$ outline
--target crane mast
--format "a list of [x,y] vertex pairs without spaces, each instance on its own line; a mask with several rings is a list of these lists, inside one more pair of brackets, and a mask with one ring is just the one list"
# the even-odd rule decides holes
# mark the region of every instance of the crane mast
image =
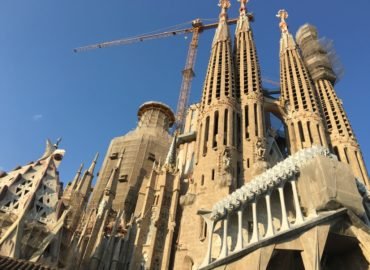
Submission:
[[192,80],[195,75],[194,70],[199,40],[199,36],[201,32],[201,28],[202,24],[200,20],[194,20],[193,25],[194,29],[191,42],[189,48],[185,66],[184,70],[182,72],[182,82],[179,95],[176,112],[176,118],[175,129],[181,132],[183,128],[186,111],[187,106],[190,94]]

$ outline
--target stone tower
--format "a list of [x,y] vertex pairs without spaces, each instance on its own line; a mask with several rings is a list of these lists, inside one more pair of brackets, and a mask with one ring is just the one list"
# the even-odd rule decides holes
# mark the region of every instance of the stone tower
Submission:
[[229,1],[220,1],[221,11],[219,22],[213,41],[211,55],[205,80],[200,111],[198,118],[198,129],[199,133],[197,138],[198,146],[196,150],[196,167],[194,171],[194,181],[200,186],[205,186],[212,187],[217,185],[221,187],[229,186],[236,188],[238,184],[237,180],[242,168],[238,162],[238,154],[241,149],[240,127],[241,117],[237,100],[237,93],[235,85],[234,70],[230,35],[227,23],[227,10],[230,5]]
[[370,184],[367,172],[359,145],[344,109],[341,101],[338,97],[335,91],[334,86],[336,79],[336,75],[333,69],[327,52],[319,42],[316,27],[306,24],[299,29],[296,36],[297,41],[301,49],[304,60],[315,85],[320,102],[322,111],[330,138],[330,143],[334,153],[336,154],[339,160],[348,164],[352,169],[355,175],[358,179],[362,179],[369,188]]
[[178,204],[180,191],[180,176],[177,169],[176,159],[176,146],[177,136],[174,136],[173,141],[169,150],[167,157],[163,166],[157,165],[152,171],[151,176],[142,184],[142,192],[146,194],[142,207],[136,209],[135,214],[137,221],[134,225],[131,236],[133,249],[126,251],[131,255],[128,261],[131,270],[140,269],[150,269],[157,270],[170,268],[170,259],[173,252],[173,246],[174,232],[176,224],[176,213],[178,208]]
[[265,159],[265,154],[262,149],[265,149],[266,140],[265,135],[266,131],[265,128],[264,101],[262,89],[260,68],[252,30],[250,26],[250,19],[252,19],[252,15],[247,13],[246,4],[248,0],[241,0],[240,15],[236,28],[235,39],[235,47],[234,54],[236,70],[236,87],[238,95],[240,94],[241,110],[242,119],[241,128],[241,133],[243,160],[244,182],[248,181],[257,173],[265,169],[266,165],[264,161]]
[[[220,3],[221,11],[218,24],[212,45],[211,53],[200,106],[198,116],[197,132],[195,154],[195,162],[192,173],[186,176],[187,186],[186,193],[179,202],[183,205],[181,220],[179,226],[180,230],[177,241],[178,248],[176,251],[174,265],[194,264],[200,265],[201,261],[199,256],[206,247],[206,237],[207,225],[198,214],[199,209],[209,209],[214,202],[225,196],[240,185],[242,178],[242,166],[240,161],[241,151],[241,116],[237,90],[235,86],[234,69],[230,32],[227,23],[227,11],[230,5],[230,1],[222,0]],[[193,230],[180,228],[188,228],[189,224],[193,224]]]
[[323,121],[320,114],[320,110],[315,91],[310,79],[309,75],[299,51],[298,47],[295,42],[293,36],[289,33],[286,21],[288,14],[285,10],[280,10],[277,16],[281,19],[280,26],[282,33],[280,41],[280,60],[281,100],[282,104],[285,108],[285,123],[288,130],[290,151],[292,154],[301,149],[310,147],[313,145],[318,145],[327,146],[327,140]]
[[174,124],[174,116],[171,110],[168,106],[158,102],[146,102],[139,108],[138,115],[139,121],[136,129],[123,136],[116,138],[112,140],[107,152],[95,187],[88,208],[91,209],[96,209],[109,179],[112,170],[115,166],[120,152],[124,152],[122,163],[116,176],[118,181],[115,199],[112,204],[114,211],[124,210],[125,219],[129,220],[137,204],[142,202],[138,199],[138,194],[143,180],[145,176],[149,176],[155,161],[164,161],[171,142],[171,137],[169,133],[169,128]]

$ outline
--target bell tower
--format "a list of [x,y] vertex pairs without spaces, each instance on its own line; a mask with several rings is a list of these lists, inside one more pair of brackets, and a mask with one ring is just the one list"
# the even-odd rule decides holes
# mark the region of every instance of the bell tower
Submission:
[[226,196],[239,187],[243,182],[241,156],[242,147],[241,142],[241,121],[240,104],[238,100],[239,95],[235,83],[235,69],[233,58],[230,32],[227,22],[227,11],[230,6],[229,0],[221,0],[219,5],[221,9],[218,26],[215,33],[201,100],[197,117],[197,134],[194,152],[194,165],[184,180],[184,195],[180,197],[181,213],[181,220],[179,220],[179,230],[177,240],[177,248],[175,253],[174,264],[178,269],[187,269],[180,266],[188,267],[189,265],[200,266],[203,258],[198,254],[204,254],[207,249],[207,225],[203,218],[199,215],[199,211],[206,211],[211,208],[214,203]]
[[241,117],[237,100],[238,93],[235,86],[234,69],[231,40],[229,30],[227,23],[227,10],[230,6],[230,2],[226,0],[221,0],[219,5],[221,9],[218,26],[214,38],[206,77],[203,90],[201,107],[199,116],[198,127],[199,132],[197,140],[196,159],[196,166],[194,170],[194,181],[200,186],[204,186],[211,187],[215,186],[236,188],[241,174],[241,166],[238,160],[238,154],[241,149],[240,126]]
[[286,21],[288,14],[286,10],[280,10],[277,15],[281,21],[279,25],[282,33],[280,41],[280,69],[281,91],[281,101],[286,113],[285,118],[289,136],[290,152],[294,153],[301,149],[308,148],[314,145],[318,145],[327,146],[327,140],[324,125],[320,113],[317,98],[307,70],[301,57],[298,47],[288,29]]
[[261,171],[257,167],[265,166],[264,155],[258,148],[264,149],[266,144],[264,106],[263,104],[264,100],[262,91],[261,76],[260,68],[252,30],[250,26],[250,20],[253,19],[252,15],[247,13],[246,5],[249,0],[240,0],[241,4],[240,9],[240,15],[237,23],[235,37],[235,46],[234,55],[236,70],[236,82],[237,92],[240,96],[242,121],[241,126],[241,136],[243,155],[243,170],[244,182],[248,182],[257,171]]
[[334,152],[340,161],[347,163],[351,167],[354,174],[358,179],[362,179],[365,184],[369,187],[370,185],[367,172],[360,148],[341,101],[338,97],[334,88],[337,77],[334,71],[327,52],[319,42],[317,30],[314,26],[306,24],[299,29],[296,36],[297,41],[301,49],[303,57],[309,72],[315,84],[321,107],[323,116],[325,120],[330,139],[331,146]]

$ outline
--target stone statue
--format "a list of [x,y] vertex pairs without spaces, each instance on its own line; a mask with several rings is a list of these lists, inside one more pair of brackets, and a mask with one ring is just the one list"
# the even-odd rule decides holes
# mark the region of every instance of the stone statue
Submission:
[[370,220],[370,192],[362,182],[357,179],[356,178],[356,182],[357,188],[363,200],[363,204],[365,211],[366,214],[368,219]]
[[225,171],[229,169],[231,164],[231,156],[230,151],[227,147],[223,152],[222,161],[223,168]]
[[262,139],[260,138],[259,138],[256,143],[256,154],[257,160],[265,160],[265,158],[266,148]]

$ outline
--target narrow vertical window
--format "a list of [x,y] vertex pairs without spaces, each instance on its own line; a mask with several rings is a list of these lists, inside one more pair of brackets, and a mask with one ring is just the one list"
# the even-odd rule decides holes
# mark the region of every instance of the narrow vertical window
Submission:
[[213,140],[212,147],[215,148],[217,147],[218,135],[218,128],[219,116],[219,112],[217,111],[215,111],[214,116],[214,123],[213,136]]
[[255,134],[258,138],[259,133],[258,135],[258,119],[257,108],[257,104],[254,104],[254,112],[255,128]]
[[337,156],[338,160],[338,161],[342,161],[341,160],[339,153],[338,148],[336,145],[333,149],[335,155]]
[[321,146],[322,145],[323,145],[321,134],[321,130],[320,129],[319,124],[317,124],[317,130],[319,137]]
[[305,142],[305,140],[302,124],[300,120],[298,123],[298,125],[299,133],[301,141],[301,142]]
[[207,146],[209,134],[210,117],[208,116],[206,119],[205,129],[204,132],[204,136],[203,151],[203,155],[206,155],[207,153]]
[[228,131],[228,109],[225,109],[224,118],[224,133],[223,144],[226,145],[227,145],[227,143],[228,135],[227,137]]
[[204,241],[206,239],[207,235],[207,224],[203,218],[201,217],[200,216],[201,221],[200,219],[200,241]]
[[242,186],[241,179],[241,169],[240,162],[237,162],[237,183],[238,187]]
[[249,107],[247,104],[244,109],[245,121],[245,138],[248,139],[249,139]]
[[348,157],[348,150],[346,146],[344,149],[344,151],[346,160],[349,165],[350,163],[350,161]]
[[237,147],[238,149],[241,145],[241,118],[239,113],[236,114],[236,119],[237,135]]
[[265,127],[266,129],[266,123],[264,109],[264,105],[262,104],[260,105],[261,113],[262,125],[261,130],[262,134],[259,135],[262,137],[264,137],[266,133]]
[[233,112],[233,124],[232,129],[233,133],[232,136],[233,134],[232,139],[232,145],[235,146],[236,136],[236,127],[235,122],[236,114],[237,113]]
[[296,147],[296,135],[294,125],[292,122],[290,125],[290,130],[288,127],[288,134],[290,149],[290,153],[293,153],[293,149],[297,148]]
[[310,123],[308,120],[307,125],[307,126],[309,137],[310,142],[312,145],[313,141],[313,140],[310,127]]
[[198,143],[198,148],[197,155],[196,159],[197,158],[196,162],[198,162],[199,156],[199,155],[201,152],[202,134],[203,136],[203,125],[201,122],[199,133],[200,131],[200,137]]
[[204,175],[202,175],[201,178],[201,186],[203,186],[205,181]]
[[212,169],[211,180],[214,180],[215,178],[215,171],[216,170]]

